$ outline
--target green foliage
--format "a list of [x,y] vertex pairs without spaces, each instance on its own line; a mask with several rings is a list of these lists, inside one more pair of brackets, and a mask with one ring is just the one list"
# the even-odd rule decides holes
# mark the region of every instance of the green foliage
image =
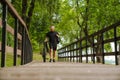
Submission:
[[14,39],[13,35],[12,35],[9,33],[7,33],[7,45],[13,47],[14,47]]

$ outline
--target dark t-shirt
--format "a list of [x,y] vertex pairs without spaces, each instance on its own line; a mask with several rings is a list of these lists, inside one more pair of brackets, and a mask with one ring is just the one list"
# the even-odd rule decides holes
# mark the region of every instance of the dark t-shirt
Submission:
[[49,42],[52,43],[56,43],[57,41],[57,36],[58,32],[54,31],[55,32],[49,31],[51,32],[48,32],[46,36],[49,38]]

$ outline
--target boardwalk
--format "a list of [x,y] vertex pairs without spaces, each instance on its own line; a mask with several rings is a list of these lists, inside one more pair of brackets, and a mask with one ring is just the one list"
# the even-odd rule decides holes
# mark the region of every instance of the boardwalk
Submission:
[[0,80],[120,80],[120,66],[107,65],[95,64],[88,64],[72,63],[59,63],[61,62],[53,63],[43,63],[37,62],[33,62],[31,63],[30,63],[26,65],[18,67],[6,68],[4,68],[0,69]]

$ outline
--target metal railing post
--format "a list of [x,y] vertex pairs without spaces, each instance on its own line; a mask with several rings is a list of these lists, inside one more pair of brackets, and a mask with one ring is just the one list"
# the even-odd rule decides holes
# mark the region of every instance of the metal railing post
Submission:
[[74,56],[74,48],[75,50],[74,45],[73,43],[73,57],[72,55],[73,59],[73,63],[75,61],[74,58],[75,54]]
[[6,47],[6,29],[7,25],[6,27],[7,23],[7,6],[5,2],[3,0],[3,7],[2,11],[3,9],[2,16],[2,47],[1,60],[1,67],[5,67],[5,61]]
[[[78,57],[78,50],[76,50],[76,62],[79,62]],[[78,41],[76,44],[76,49],[78,49]]]
[[27,44],[26,37],[26,32],[24,30],[24,47],[23,45],[24,49],[24,59],[23,57],[24,61],[24,65],[25,64],[27,63],[27,59],[28,55],[27,57],[28,52],[27,54],[27,49],[26,42]]
[[94,36],[93,35],[92,40],[93,52],[93,56],[92,54],[93,60],[92,58],[94,65],[95,63],[95,51],[94,40]]
[[104,55],[105,57],[104,50],[104,37],[103,33],[101,34],[102,40],[102,64],[105,64]]
[[118,65],[118,60],[117,55],[118,57],[117,46],[117,36],[116,27],[114,27],[114,41],[115,53],[115,64]]
[[19,19],[15,18],[15,23],[14,36],[14,52],[13,65],[16,66],[17,60],[17,55],[18,43],[17,32],[18,34],[18,20]]
[[82,62],[82,41],[80,41],[80,45],[79,56],[79,62],[83,63]]
[[24,46],[25,42],[25,29],[26,28],[22,27],[22,44],[21,57],[21,65],[25,64],[24,63],[24,48],[25,44]]
[[70,46],[70,63],[72,60],[71,56],[72,57],[71,53],[72,55],[71,50],[71,44]]
[[88,56],[87,45],[87,36],[86,38],[86,63],[88,63]]
[[68,53],[68,47],[66,47],[67,51],[66,56],[66,60],[68,63],[68,55],[69,51]]

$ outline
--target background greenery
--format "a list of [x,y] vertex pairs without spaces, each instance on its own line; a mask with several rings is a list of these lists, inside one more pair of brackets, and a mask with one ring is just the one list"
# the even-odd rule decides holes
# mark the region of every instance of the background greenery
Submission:
[[[12,3],[18,12],[23,18],[26,23],[28,18],[30,17],[30,24],[28,27],[28,28],[30,35],[31,41],[33,46],[33,50],[36,52],[40,52],[41,51],[43,42],[45,38],[46,33],[48,32],[49,28],[51,25],[55,25],[56,29],[56,31],[58,31],[61,37],[61,42],[59,45],[59,47],[67,44],[85,36],[86,36],[86,32],[87,34],[91,34],[97,31],[114,23],[120,20],[120,0],[11,0]],[[14,26],[14,19],[13,19],[10,14],[8,17],[8,22],[13,28]],[[8,45],[13,46],[13,38],[8,33]],[[106,33],[105,38],[111,37],[114,35],[109,35],[114,32],[112,31]],[[0,7],[0,16],[1,14],[1,5]],[[29,13],[31,12],[32,14],[30,15]],[[28,21],[27,25],[29,23]],[[120,31],[119,28],[118,31]],[[24,5],[25,7],[22,6]],[[32,10],[31,8],[32,5]],[[1,33],[1,29],[0,31]],[[27,11],[24,11],[25,10]],[[119,35],[119,32],[118,33]]]

